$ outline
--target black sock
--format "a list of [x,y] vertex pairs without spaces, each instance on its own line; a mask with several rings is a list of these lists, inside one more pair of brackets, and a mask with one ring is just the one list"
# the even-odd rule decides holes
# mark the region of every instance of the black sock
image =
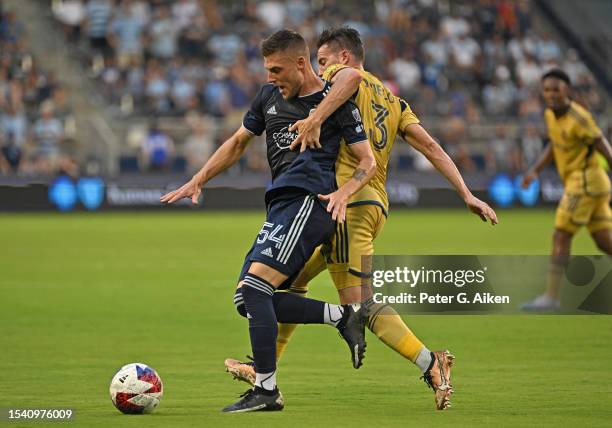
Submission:
[[253,357],[257,373],[270,373],[276,371],[276,341],[278,330],[277,321],[273,303],[274,287],[266,281],[250,273],[244,277],[244,284],[242,288],[242,295],[246,307]]
[[254,386],[255,387],[253,389],[257,392],[264,395],[271,396],[272,396],[278,393],[278,387],[274,387],[276,388],[272,390],[268,390],[264,388],[262,388],[258,386]]
[[325,302],[299,296],[289,292],[280,292],[274,294],[273,298],[274,308],[278,322],[296,324],[324,324],[324,314]]

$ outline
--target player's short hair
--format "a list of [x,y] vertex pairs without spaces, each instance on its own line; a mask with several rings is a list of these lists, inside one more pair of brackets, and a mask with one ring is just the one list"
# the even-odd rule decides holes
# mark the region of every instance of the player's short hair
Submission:
[[341,27],[334,27],[324,30],[317,41],[317,49],[326,44],[333,45],[338,48],[347,50],[353,54],[357,60],[363,61],[364,57],[364,49],[360,34],[356,29],[346,26]]
[[558,68],[553,68],[542,75],[541,80],[543,83],[545,79],[550,78],[555,78],[560,80],[564,82],[569,86],[571,86],[571,81],[567,73],[564,71]]
[[281,29],[262,41],[261,46],[261,51],[263,56],[266,57],[278,52],[284,52],[290,50],[297,52],[308,57],[308,47],[304,38],[297,32],[286,29]]

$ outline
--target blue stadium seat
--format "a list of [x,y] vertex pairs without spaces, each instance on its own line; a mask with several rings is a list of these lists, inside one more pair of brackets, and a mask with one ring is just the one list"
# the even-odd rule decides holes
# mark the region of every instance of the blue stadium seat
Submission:
[[472,157],[471,158],[474,163],[478,171],[484,171],[486,167],[486,163],[485,156],[482,154],[474,154],[470,156]]
[[139,172],[138,158],[135,156],[121,156],[119,160],[119,167],[120,173],[134,173]]
[[399,155],[397,163],[397,168],[400,170],[408,170],[413,168],[414,164],[414,158],[410,155]]
[[172,172],[182,173],[186,172],[187,162],[185,158],[181,156],[176,156],[178,157],[175,157],[172,163]]

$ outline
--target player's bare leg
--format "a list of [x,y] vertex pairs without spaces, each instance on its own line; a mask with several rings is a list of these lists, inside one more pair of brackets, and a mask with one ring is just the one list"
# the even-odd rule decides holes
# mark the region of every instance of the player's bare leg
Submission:
[[592,232],[591,235],[597,246],[604,254],[612,255],[612,229],[604,229]]
[[537,297],[533,300],[522,305],[521,309],[527,311],[542,312],[558,310],[560,305],[559,298],[560,289],[565,268],[569,260],[573,234],[564,230],[556,229],[553,235],[553,246],[548,275],[545,293]]

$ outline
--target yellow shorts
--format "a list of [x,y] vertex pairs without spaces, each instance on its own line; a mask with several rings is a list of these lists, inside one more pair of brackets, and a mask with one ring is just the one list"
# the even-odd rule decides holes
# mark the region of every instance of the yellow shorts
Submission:
[[371,204],[365,204],[348,207],[346,214],[346,220],[344,224],[337,224],[336,233],[330,244],[321,246],[317,248],[291,287],[289,291],[306,294],[309,281],[327,268],[335,285],[338,290],[362,285],[362,279],[363,275],[360,257],[374,254],[374,240],[382,230],[386,221],[386,217],[381,207]]
[[555,228],[563,230],[573,234],[582,226],[586,226],[590,233],[600,230],[608,229],[612,228],[612,212],[610,208],[610,195],[596,196],[590,196],[583,194],[564,193],[556,211],[555,224]]

